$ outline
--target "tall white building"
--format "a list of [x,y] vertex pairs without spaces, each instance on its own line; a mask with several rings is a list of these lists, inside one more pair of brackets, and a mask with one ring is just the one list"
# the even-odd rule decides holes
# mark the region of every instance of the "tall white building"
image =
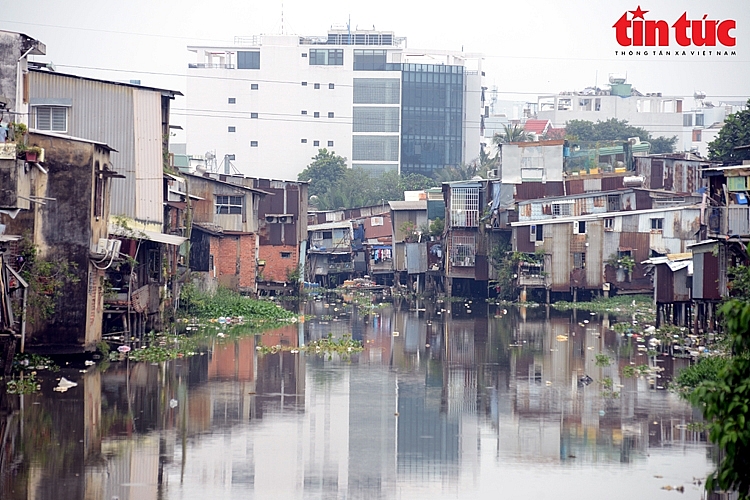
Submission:
[[427,175],[446,166],[470,161],[479,155],[483,101],[481,56],[474,54],[406,49],[406,38],[398,38],[392,32],[333,29],[326,36],[266,35],[235,39],[234,45],[225,47],[191,46],[187,49],[195,55],[195,62],[189,64],[186,121],[187,155],[215,155],[218,170],[234,167],[244,174],[263,177],[295,179],[321,147],[347,158],[349,167],[361,167],[374,172],[389,170]]
[[627,120],[630,125],[646,129],[654,137],[663,136],[669,138],[677,135],[678,141],[675,147],[676,151],[683,151],[683,119],[684,97],[664,96],[660,93],[651,93],[643,94],[625,82],[624,78],[610,77],[610,89],[588,88],[582,91],[564,92],[558,94],[538,96],[536,118],[550,120],[554,128],[563,128],[569,120],[605,121],[609,119]]

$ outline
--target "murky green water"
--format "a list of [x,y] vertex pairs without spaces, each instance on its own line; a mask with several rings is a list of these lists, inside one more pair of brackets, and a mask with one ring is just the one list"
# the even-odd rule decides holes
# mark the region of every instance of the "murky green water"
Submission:
[[[3,395],[0,410],[0,499],[131,499],[308,498],[312,499],[399,498],[670,499],[702,499],[702,488],[692,482],[714,468],[710,447],[684,425],[697,417],[689,406],[667,391],[660,390],[680,360],[660,359],[661,378],[622,378],[621,367],[649,363],[631,339],[608,330],[608,319],[583,313],[548,313],[543,309],[521,311],[475,305],[452,304],[452,311],[396,311],[389,306],[367,314],[338,304],[309,303],[305,321],[264,335],[232,340],[217,338],[202,355],[163,364],[113,363],[107,367],[66,367],[56,374],[44,374],[40,394],[21,396]],[[329,334],[349,333],[364,343],[364,351],[347,360],[300,353],[257,354],[258,345],[297,345]],[[64,393],[52,391],[61,375],[79,384]],[[596,366],[595,355],[605,353],[616,361],[609,367]],[[684,486],[684,493],[665,490],[665,486]],[[601,381],[612,379],[612,390],[607,392]],[[587,374],[593,380],[587,385],[579,381]]]

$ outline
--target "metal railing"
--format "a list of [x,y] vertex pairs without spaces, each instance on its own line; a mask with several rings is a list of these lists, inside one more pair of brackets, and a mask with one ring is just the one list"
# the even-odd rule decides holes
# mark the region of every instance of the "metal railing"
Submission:
[[189,63],[189,69],[235,69],[235,64],[226,64],[204,63]]

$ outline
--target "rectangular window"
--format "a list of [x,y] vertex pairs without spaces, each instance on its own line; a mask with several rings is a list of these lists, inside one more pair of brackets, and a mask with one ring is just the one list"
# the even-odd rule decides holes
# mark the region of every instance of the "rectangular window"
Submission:
[[567,204],[553,204],[552,207],[553,216],[566,216],[570,215],[570,204],[565,203]]
[[333,232],[331,231],[323,231],[322,234],[322,239],[325,240],[332,240],[333,238]]
[[306,138],[302,138],[304,139],[301,139],[301,143],[307,143],[307,139]]
[[305,58],[309,56],[308,55],[305,51],[304,53],[301,53],[301,57]]
[[39,130],[43,130],[57,132],[67,132],[67,107],[62,107],[40,106],[35,108],[36,110],[36,128]]
[[621,211],[621,200],[620,195],[607,195],[607,211],[611,212],[614,211]]
[[242,209],[244,197],[242,196],[223,196],[216,196],[216,214],[242,214]]
[[328,141],[327,144],[328,147],[333,147],[334,145],[334,141]]
[[306,115],[308,114],[306,110],[302,110],[301,113],[302,115]]
[[251,147],[258,147],[258,141],[251,141],[250,144]]
[[228,100],[228,104],[236,104],[236,98],[232,97],[229,97]]
[[354,50],[354,54],[353,69],[356,71],[382,71],[386,70],[386,62],[387,58],[385,50]]
[[315,83],[314,85],[314,89],[320,89],[320,85],[319,83]]
[[290,259],[291,257],[291,252],[280,252],[280,254],[281,258],[286,259]]
[[314,112],[314,118],[319,118],[320,114],[319,112]]
[[257,119],[258,117],[258,113],[256,112],[251,112],[251,119]]
[[604,227],[605,231],[613,231],[614,227],[614,217],[609,217],[604,219]]
[[695,126],[704,126],[704,114],[696,114],[695,117]]
[[328,118],[334,118],[334,112],[328,112]]
[[237,51],[237,65],[238,69],[260,69],[260,51]]
[[334,89],[335,87],[334,83],[329,83],[329,89]]
[[702,136],[701,129],[694,129],[692,133],[692,141],[695,142],[701,142]]
[[228,126],[228,132],[232,133],[236,132],[236,128],[233,126]]
[[475,236],[452,236],[451,241],[451,246],[450,257],[452,265],[458,267],[471,267],[475,265],[475,251],[476,249]]
[[574,261],[574,268],[577,269],[584,269],[585,267],[585,257],[586,257],[585,253],[573,253]]
[[258,84],[251,84],[251,90],[258,90],[259,87]]
[[302,81],[301,84],[303,86],[307,86],[307,82],[306,81]]
[[320,141],[317,140],[313,141],[313,146],[317,146],[315,147],[319,146],[319,142]]
[[693,124],[693,115],[691,114],[684,114],[683,117],[683,126],[687,127],[691,127]]
[[103,215],[103,198],[104,182],[103,175],[97,172],[95,179],[94,207],[94,215],[97,219]]
[[536,228],[535,237],[534,241],[539,241],[543,242],[544,240],[544,236],[543,225],[536,224]]
[[573,223],[573,234],[586,234],[586,221],[577,221]]
[[479,223],[479,188],[453,188],[451,191],[451,227],[478,227]]
[[309,54],[309,65],[343,65],[343,49],[310,49]]
[[663,229],[663,218],[652,218],[650,219],[651,225],[651,229],[654,230],[659,230],[659,231]]

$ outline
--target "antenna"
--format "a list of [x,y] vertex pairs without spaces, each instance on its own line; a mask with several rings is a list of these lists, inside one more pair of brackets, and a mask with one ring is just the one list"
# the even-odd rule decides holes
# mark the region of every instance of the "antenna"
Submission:
[[282,1],[281,6],[281,34],[283,35],[285,34],[284,25],[284,5]]

